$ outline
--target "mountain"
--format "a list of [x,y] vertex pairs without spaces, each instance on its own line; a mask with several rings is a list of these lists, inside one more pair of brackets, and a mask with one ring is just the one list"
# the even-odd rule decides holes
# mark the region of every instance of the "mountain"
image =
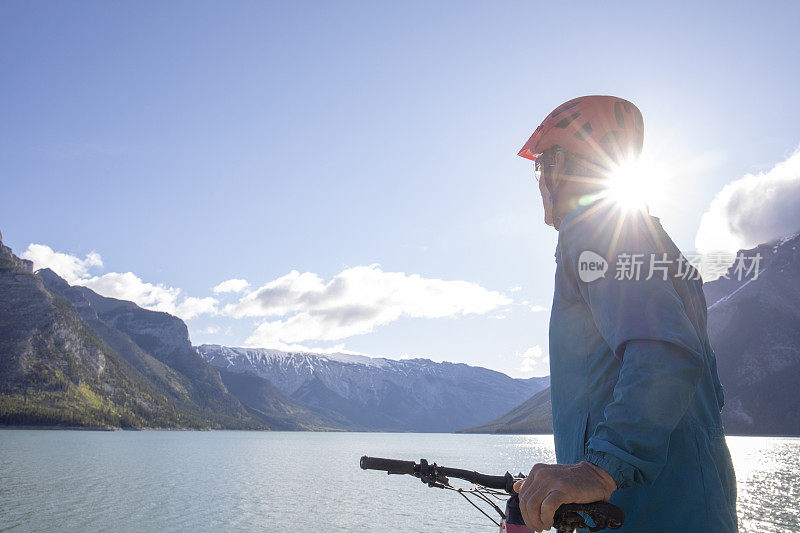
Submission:
[[499,418],[482,425],[457,431],[461,433],[522,434],[548,434],[553,432],[552,417],[550,398],[550,388],[547,387]]
[[114,351],[138,371],[153,388],[170,400],[175,408],[197,420],[208,421],[212,427],[256,427],[260,424],[235,397],[228,392],[218,372],[201,358],[191,346],[186,325],[178,318],[166,313],[146,310],[131,302],[104,297],[85,287],[71,286],[51,270],[43,269],[36,274],[51,293],[64,299],[75,311],[93,336]]
[[237,398],[244,405],[256,411],[269,428],[275,430],[357,430],[364,429],[339,413],[324,407],[316,407],[305,405],[300,401],[290,398],[277,389],[267,380],[253,375],[232,373],[222,369],[218,369],[222,379],[229,392]]
[[[723,277],[703,284],[708,308],[708,333],[717,358],[718,373],[725,392],[726,402],[722,415],[727,434],[749,435],[800,435],[800,396],[796,392],[800,387],[800,249],[800,233],[746,250],[739,250],[736,260]],[[491,422],[464,430],[476,433],[538,433],[547,428],[552,432],[552,418],[548,392],[544,391]],[[757,275],[740,276],[737,267],[740,257],[745,268],[752,266],[754,257],[761,257]]]
[[726,405],[722,413],[727,432],[734,434],[784,435],[800,435],[800,395],[796,394],[800,386],[800,249],[800,233],[741,252],[737,256],[749,258],[760,254],[761,262],[758,277],[739,280],[733,265],[727,273],[728,279],[723,278],[704,285],[709,310],[708,317],[708,330],[718,361],[718,372],[725,389]]
[[212,429],[338,429],[359,427],[337,414],[306,407],[288,397],[260,378],[246,379],[220,371],[206,362],[191,346],[186,325],[178,318],[165,313],[143,309],[131,302],[100,296],[88,288],[70,285],[48,268],[32,273],[32,263],[18,258],[0,240],[0,425],[39,425],[146,428],[150,427]]
[[449,432],[461,427],[472,426],[500,415],[549,384],[548,378],[514,379],[502,373],[465,364],[439,363],[424,359],[394,360],[347,354],[292,353],[275,350],[227,347],[215,345],[201,345],[196,349],[209,363],[229,373],[256,376],[267,380],[280,391],[305,405],[337,413],[354,424],[370,430],[439,432]]
[[197,350],[190,343],[187,326],[175,316],[142,308],[132,302],[102,296],[83,286],[72,286],[48,268],[33,272],[32,262],[19,259],[0,240],[0,425],[40,425],[101,427],[227,429],[448,431],[495,417],[547,385],[546,379],[516,380],[498,372],[461,364],[435,363],[423,359],[400,361],[344,354],[322,355],[204,346]]
[[58,425],[138,427],[150,424],[163,427],[194,426],[201,422],[189,416],[183,419],[179,410],[139,372],[115,351],[96,337],[74,309],[62,298],[47,289],[42,279],[32,274],[32,265],[15,258],[10,249],[0,244],[0,424]]

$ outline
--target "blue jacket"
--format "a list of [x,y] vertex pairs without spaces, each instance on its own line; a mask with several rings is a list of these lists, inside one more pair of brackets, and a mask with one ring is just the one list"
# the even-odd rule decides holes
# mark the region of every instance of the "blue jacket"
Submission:
[[601,467],[613,477],[619,487],[610,500],[626,512],[626,523],[622,531],[651,532],[737,532],[735,477],[720,418],[724,399],[706,329],[706,304],[699,275],[685,261],[656,218],[643,213],[625,213],[604,201],[570,210],[560,226],[556,258],[555,292],[550,321],[551,392],[556,455],[559,463],[572,464],[585,460]]

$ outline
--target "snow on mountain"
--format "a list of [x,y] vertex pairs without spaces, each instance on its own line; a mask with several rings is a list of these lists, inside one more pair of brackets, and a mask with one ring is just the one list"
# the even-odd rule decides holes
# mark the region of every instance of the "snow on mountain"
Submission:
[[335,410],[346,415],[356,423],[370,429],[425,431],[450,431],[484,422],[502,414],[548,385],[548,378],[515,379],[496,371],[464,364],[438,363],[425,359],[396,360],[343,353],[332,354],[294,353],[258,348],[238,348],[215,345],[200,345],[196,350],[208,363],[231,372],[254,375],[267,380],[282,392],[310,404]]

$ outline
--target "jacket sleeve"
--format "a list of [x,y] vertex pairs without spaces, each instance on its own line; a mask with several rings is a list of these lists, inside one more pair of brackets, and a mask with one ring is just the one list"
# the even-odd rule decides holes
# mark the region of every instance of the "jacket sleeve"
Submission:
[[[619,488],[640,484],[652,484],[666,462],[670,435],[685,414],[693,398],[703,370],[704,358],[702,344],[668,275],[660,273],[650,276],[651,256],[658,260],[663,260],[656,242],[659,235],[646,216],[615,223],[607,218],[601,221],[611,226],[604,230],[599,222],[588,217],[562,228],[563,258],[569,262],[582,297],[590,309],[597,329],[622,364],[611,402],[605,409],[603,419],[589,438],[585,460],[603,468],[614,478]],[[604,257],[609,264],[605,277],[586,282],[581,280],[578,264],[581,252],[590,250]],[[641,271],[630,276],[620,274],[620,265],[629,263],[631,257],[641,260]]]
[[695,356],[680,347],[663,341],[651,340],[634,340],[627,344],[618,381],[614,389],[614,398],[604,411],[604,418],[588,441],[588,452],[584,459],[606,470],[615,480],[619,489],[638,484],[649,485],[656,479],[666,461],[670,435],[683,416],[693,397],[701,372]]

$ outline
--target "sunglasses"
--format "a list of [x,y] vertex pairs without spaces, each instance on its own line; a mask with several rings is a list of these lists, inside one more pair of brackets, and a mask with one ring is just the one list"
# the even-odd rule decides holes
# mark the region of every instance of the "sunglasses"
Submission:
[[537,183],[540,182],[542,176],[543,168],[545,165],[543,161],[543,155],[534,160],[534,177]]

